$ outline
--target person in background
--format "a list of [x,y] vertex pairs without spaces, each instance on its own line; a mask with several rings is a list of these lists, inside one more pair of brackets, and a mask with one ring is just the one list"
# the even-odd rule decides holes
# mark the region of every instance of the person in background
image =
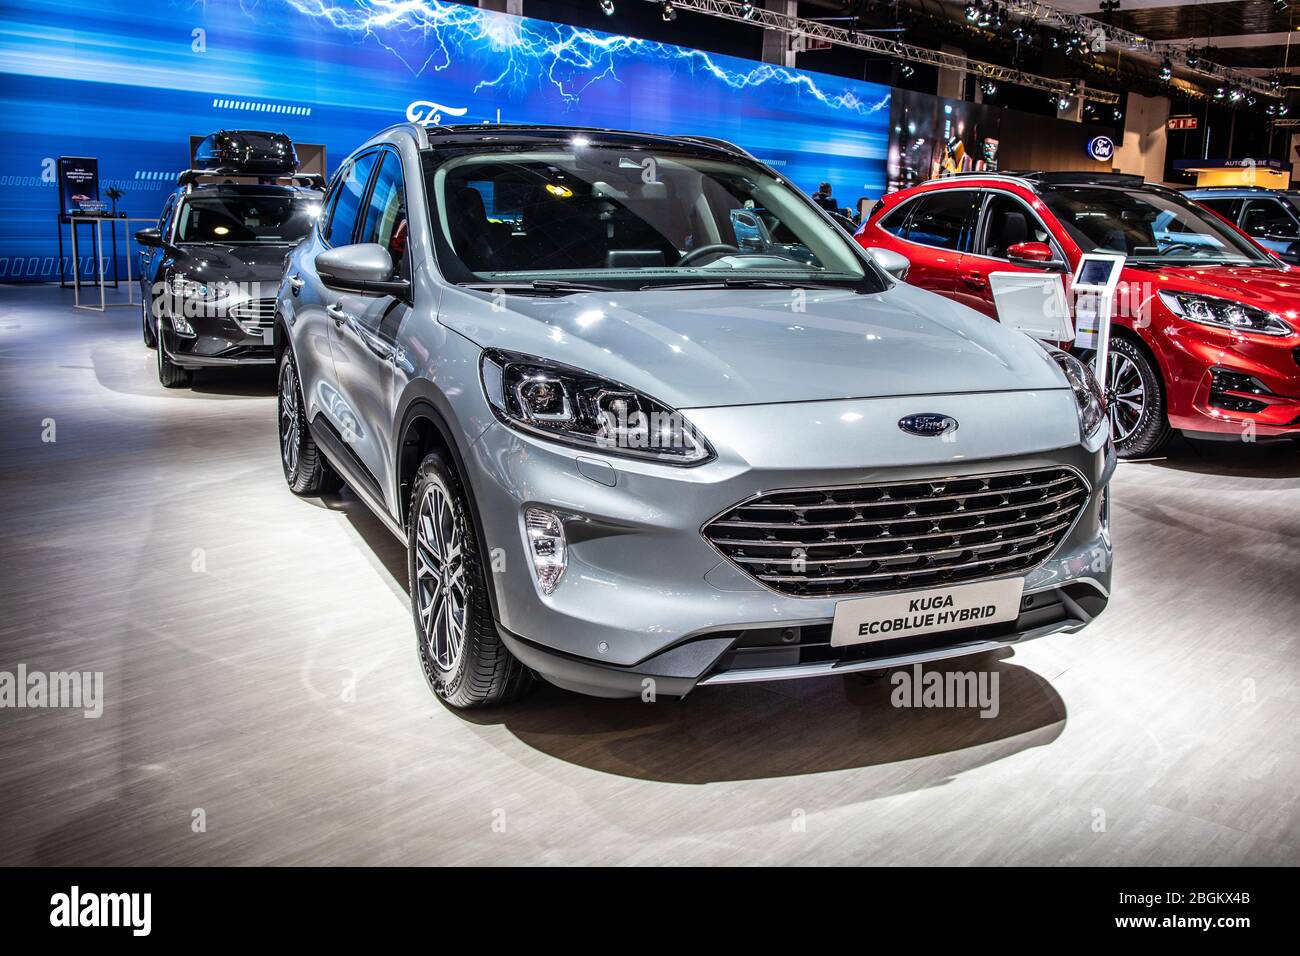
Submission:
[[814,202],[827,211],[833,213],[839,213],[839,207],[837,202],[833,196],[831,184],[828,182],[824,182],[819,185],[817,192],[812,197]]
[[853,218],[859,225],[867,219],[874,202],[868,197],[861,197],[856,201]]

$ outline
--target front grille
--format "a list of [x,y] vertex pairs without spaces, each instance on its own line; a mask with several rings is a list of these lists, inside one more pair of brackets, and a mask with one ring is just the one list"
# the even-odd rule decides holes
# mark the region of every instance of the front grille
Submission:
[[1088,486],[1076,471],[1062,466],[1021,472],[846,487],[815,488],[768,493],[736,506],[703,527],[705,537],[744,571],[775,590],[798,596],[852,595],[957,583],[1029,570],[1046,560],[1062,541],[1088,497]]
[[247,300],[236,305],[230,311],[231,316],[246,334],[258,336],[263,336],[266,330],[273,328],[276,311],[276,299],[272,298]]

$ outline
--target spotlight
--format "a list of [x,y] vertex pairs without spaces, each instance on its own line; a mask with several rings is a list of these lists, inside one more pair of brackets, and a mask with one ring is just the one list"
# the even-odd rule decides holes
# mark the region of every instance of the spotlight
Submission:
[[1288,111],[1288,107],[1286,103],[1279,102],[1270,105],[1266,108],[1266,112],[1270,115],[1277,117],[1282,117],[1286,115]]
[[1069,109],[1072,103],[1072,99],[1066,95],[1060,94],[1054,94],[1056,107],[1059,111],[1063,111]]
[[1189,47],[1186,52],[1185,59],[1187,66],[1192,69],[1196,69],[1200,61],[1199,60],[1199,56],[1194,48]]
[[747,19],[751,19],[754,15],[754,7],[752,3],[747,0],[741,4],[741,11],[743,16]]
[[980,17],[980,12],[978,7],[972,3],[965,6],[965,17],[968,22],[976,22]]
[[900,75],[903,77],[911,77],[915,72],[914,68],[909,63],[903,63],[900,68]]
[[1112,110],[1112,117],[1116,122],[1120,121],[1123,117],[1123,113],[1121,109],[1117,107]]
[[1228,90],[1224,87],[1220,86],[1215,90],[1214,97],[1217,99],[1224,99],[1228,94]]
[[1171,80],[1173,74],[1171,61],[1166,57],[1162,62],[1159,74],[1160,81],[1167,82]]
[[677,16],[676,11],[672,3],[667,0],[661,5],[661,19],[666,22],[671,22],[675,20]]
[[599,7],[603,14],[607,16],[613,15],[615,11],[615,3],[611,0],[600,0]]
[[1229,100],[1233,102],[1241,101],[1245,95],[1244,91],[1239,88],[1233,88],[1229,93]]
[[994,96],[997,91],[997,84],[991,80],[986,80],[981,85],[981,87],[985,96]]
[[1289,0],[1273,0],[1273,7],[1276,12],[1281,13],[1285,12],[1290,5]]
[[1255,106],[1257,102],[1257,98],[1253,95],[1247,94],[1245,98],[1246,104],[1251,107]]

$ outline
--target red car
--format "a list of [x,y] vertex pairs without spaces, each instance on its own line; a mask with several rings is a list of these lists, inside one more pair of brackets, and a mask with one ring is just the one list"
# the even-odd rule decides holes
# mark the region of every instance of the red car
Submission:
[[1050,270],[1070,274],[1084,252],[1122,253],[1128,257],[1117,296],[1106,390],[1114,440],[1120,457],[1144,457],[1159,451],[1176,428],[1199,437],[1249,439],[1300,436],[1300,269],[1289,267],[1219,217],[1170,189],[1123,174],[1043,173],[1035,174],[972,174],[932,181],[883,197],[854,238],[863,246],[896,250],[912,262],[906,280],[998,318],[988,279],[990,273]]

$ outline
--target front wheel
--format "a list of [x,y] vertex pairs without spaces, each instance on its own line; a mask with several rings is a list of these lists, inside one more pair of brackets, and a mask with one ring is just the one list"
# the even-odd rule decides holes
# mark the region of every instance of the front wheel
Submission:
[[142,299],[142,330],[144,343],[147,347],[152,349],[157,347],[157,337],[150,323],[149,316],[151,306],[149,298]]
[[1173,433],[1167,422],[1165,392],[1159,369],[1140,346],[1123,337],[1113,337],[1110,343],[1106,385],[1107,407],[1113,439],[1118,457],[1125,459],[1146,457],[1156,454],[1167,444]]
[[[165,345],[160,334],[156,346],[156,362],[158,379],[162,387],[172,389],[190,386],[192,380],[192,371],[177,365],[167,357]],[[159,328],[161,334],[161,322]]]
[[454,471],[438,453],[425,457],[413,482],[408,540],[408,573],[419,660],[429,685],[438,697],[453,708],[471,708],[506,703],[524,694],[532,684],[532,672],[515,658],[501,640],[494,623],[487,593],[487,584],[466,496]]
[[292,492],[298,496],[318,495],[336,491],[342,486],[342,480],[324,458],[308,430],[302,393],[296,366],[291,349],[286,347],[281,358],[278,380],[277,411],[279,441],[284,477]]

